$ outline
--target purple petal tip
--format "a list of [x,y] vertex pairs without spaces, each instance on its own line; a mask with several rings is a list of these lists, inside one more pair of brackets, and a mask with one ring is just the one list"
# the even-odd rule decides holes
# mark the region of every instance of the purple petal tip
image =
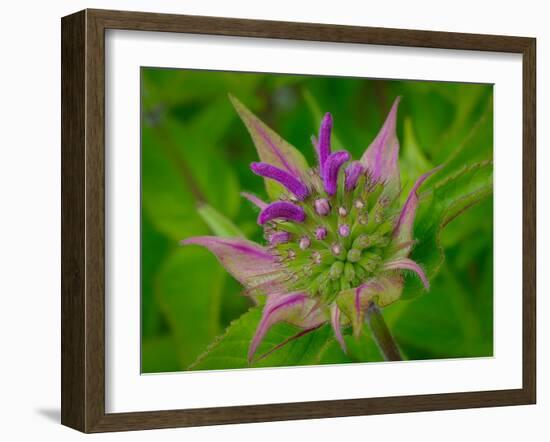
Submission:
[[267,207],[267,203],[266,203],[262,200],[256,196],[250,193],[246,192],[241,192],[241,196],[242,196],[249,201],[258,207],[258,208],[263,209]]
[[249,364],[253,361],[254,356],[259,345],[267,332],[272,325],[283,320],[297,308],[301,308],[306,300],[306,296],[300,293],[291,293],[293,294],[284,295],[272,302],[268,302],[264,308],[262,318],[257,328],[249,348],[248,357]]
[[355,161],[346,167],[345,172],[345,187],[346,193],[354,189],[355,189],[357,182],[359,178],[363,172],[363,167],[359,161]]
[[281,219],[289,221],[293,221],[299,223],[305,221],[306,216],[304,211],[301,207],[286,201],[279,201],[269,205],[263,209],[258,218],[258,224],[262,225],[269,221],[276,219]]
[[380,130],[375,138],[361,158],[361,162],[365,165],[370,172],[373,181],[392,182],[398,186],[399,174],[398,158],[399,148],[399,143],[396,133],[396,129],[397,109],[401,98],[397,96]]
[[287,172],[272,165],[259,162],[261,163],[252,163],[250,166],[252,171],[257,175],[274,180],[284,186],[288,191],[292,193],[300,200],[304,200],[309,195],[309,191],[306,185],[296,178]]
[[439,166],[420,176],[415,183],[410,191],[408,196],[403,206],[394,229],[393,235],[402,242],[408,241],[412,239],[412,230],[418,202],[417,191],[427,178],[441,169],[442,166]]
[[328,195],[334,195],[337,190],[338,174],[341,166],[350,159],[350,154],[346,151],[340,151],[330,155],[327,159],[324,166],[323,173],[323,178],[324,188]]
[[341,328],[340,311],[335,303],[331,308],[331,324],[336,338],[344,353],[347,353],[347,350]]
[[317,144],[319,157],[319,163],[321,171],[324,169],[325,163],[331,152],[331,133],[333,125],[333,121],[331,113],[326,113],[322,120],[319,132],[319,139]]
[[414,261],[410,259],[406,258],[402,258],[389,262],[384,265],[384,269],[389,270],[407,270],[412,271],[417,274],[419,278],[427,291],[430,287],[428,279],[424,271],[421,266]]

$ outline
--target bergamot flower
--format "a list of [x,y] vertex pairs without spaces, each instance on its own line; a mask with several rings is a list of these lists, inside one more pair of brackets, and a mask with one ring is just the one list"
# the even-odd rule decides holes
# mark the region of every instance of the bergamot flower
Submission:
[[342,350],[346,351],[342,328],[351,324],[355,335],[360,334],[367,310],[372,306],[384,307],[400,298],[406,271],[415,274],[428,291],[429,282],[420,264],[408,258],[414,245],[413,226],[418,203],[418,189],[434,170],[420,176],[410,190],[402,206],[398,205],[401,191],[398,160],[399,142],[396,133],[396,120],[399,98],[394,103],[381,129],[360,159],[353,160],[349,152],[342,150],[333,152],[331,147],[332,117],[329,112],[322,119],[318,136],[311,138],[319,160],[317,166],[310,168],[301,154],[249,111],[242,103],[231,96],[232,102],[251,135],[261,160],[250,165],[253,173],[266,179],[267,189],[272,201],[266,202],[248,193],[242,194],[260,209],[256,223],[263,228],[266,244],[258,244],[245,239],[208,236],[194,237],[182,241],[184,245],[195,244],[205,247],[217,256],[222,265],[242,284],[250,296],[265,295],[266,299],[261,320],[250,343],[248,359],[252,360],[261,341],[275,323],[285,321],[302,328],[304,332],[314,330],[329,321]]

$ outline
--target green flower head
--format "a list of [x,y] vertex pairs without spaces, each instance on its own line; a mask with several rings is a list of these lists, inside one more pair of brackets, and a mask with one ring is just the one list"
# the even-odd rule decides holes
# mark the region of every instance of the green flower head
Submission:
[[259,208],[258,224],[264,229],[265,246],[244,239],[207,236],[188,238],[181,243],[201,245],[214,253],[229,272],[245,286],[246,292],[252,296],[266,295],[262,318],[250,343],[248,358],[252,360],[261,341],[271,326],[280,321],[290,322],[306,331],[313,330],[329,322],[344,353],[346,349],[341,327],[351,324],[356,335],[360,332],[367,309],[373,304],[383,307],[399,299],[403,288],[405,271],[417,274],[425,289],[429,290],[429,282],[421,265],[409,258],[414,243],[413,227],[418,201],[417,191],[422,184],[437,168],[420,176],[410,190],[403,204],[398,204],[401,191],[398,160],[399,144],[396,133],[396,120],[399,98],[394,103],[381,129],[360,159],[354,161],[346,150],[333,152],[331,148],[332,116],[328,112],[322,119],[318,136],[312,138],[319,164],[309,168],[302,155],[263,123],[235,98],[230,98],[252,137],[261,161],[250,165],[252,172],[266,179],[268,193],[272,200],[268,203],[251,194],[242,194]]

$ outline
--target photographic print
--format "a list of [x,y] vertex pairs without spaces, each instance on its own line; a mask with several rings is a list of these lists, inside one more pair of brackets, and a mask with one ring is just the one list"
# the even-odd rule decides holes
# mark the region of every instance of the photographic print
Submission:
[[194,70],[141,67],[141,373],[239,369],[483,357],[493,356],[493,85],[482,84]]

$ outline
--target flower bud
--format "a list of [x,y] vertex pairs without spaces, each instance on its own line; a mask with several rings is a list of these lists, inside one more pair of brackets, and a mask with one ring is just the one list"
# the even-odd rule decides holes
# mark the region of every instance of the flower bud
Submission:
[[315,236],[317,240],[323,240],[326,238],[327,234],[328,233],[326,228],[324,227],[318,227],[315,232]]
[[342,217],[346,217],[348,212],[347,212],[346,208],[342,207],[341,206],[338,210],[339,215]]
[[311,241],[308,236],[304,236],[300,239],[299,244],[300,249],[305,250],[311,245]]
[[317,251],[314,251],[311,256],[315,264],[321,264],[322,260],[321,254]]
[[329,277],[334,280],[339,279],[342,274],[344,270],[344,263],[341,261],[335,261],[330,268],[329,273]]
[[361,250],[355,249],[350,249],[347,254],[347,260],[351,262],[356,262],[360,260],[361,258]]
[[353,264],[349,263],[351,262],[346,262],[344,266],[344,279],[351,282],[355,277],[355,270]]
[[315,200],[314,205],[316,213],[322,216],[327,216],[330,212],[331,209],[330,204],[328,200],[324,198],[319,199]]
[[361,250],[366,248],[370,246],[372,242],[371,238],[368,235],[364,234],[359,235],[354,241],[352,245],[353,248]]
[[345,237],[349,236],[350,232],[350,228],[348,224],[341,224],[338,229],[338,232],[340,236]]
[[342,247],[340,244],[336,243],[331,246],[331,252],[335,255],[337,256],[341,254],[342,252]]

